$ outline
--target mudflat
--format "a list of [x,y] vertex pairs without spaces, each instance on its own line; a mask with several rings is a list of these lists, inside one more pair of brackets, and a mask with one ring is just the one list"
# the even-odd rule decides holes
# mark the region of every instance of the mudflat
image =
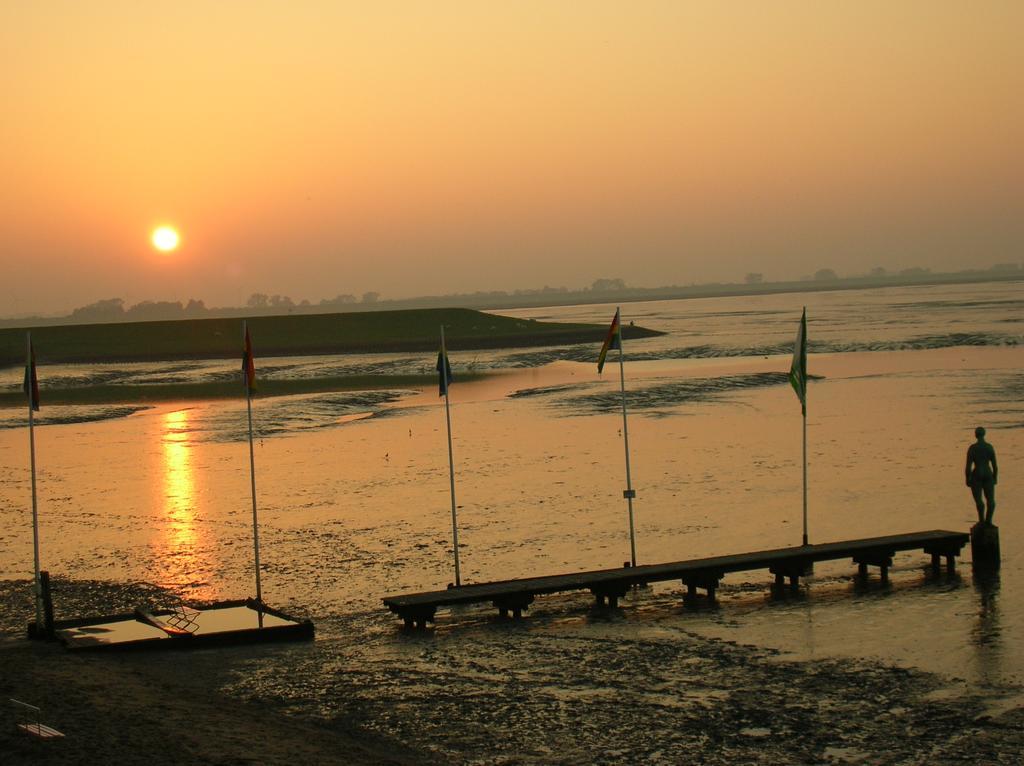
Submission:
[[[1019,763],[1024,751],[1024,710],[1010,698],[1003,705],[932,674],[860,660],[787,661],[773,651],[674,631],[670,637],[644,630],[630,639],[614,638],[600,621],[572,632],[485,629],[476,644],[473,683],[446,694],[414,678],[418,667],[444,668],[461,659],[443,642],[424,640],[408,646],[407,662],[373,671],[331,662],[337,692],[353,702],[320,714],[239,680],[268,659],[284,674],[330,650],[315,643],[159,653],[73,654],[53,643],[31,642],[16,633],[15,622],[30,610],[26,581],[3,581],[0,590],[4,607],[0,649],[0,694],[41,706],[43,722],[65,733],[64,739],[44,742],[14,733],[12,710],[0,715],[0,751],[4,764],[151,763],[155,752],[167,764],[658,763]],[[149,586],[66,582],[63,589],[80,610],[95,602],[146,600],[157,593]],[[496,659],[532,664],[549,683],[576,690],[554,711],[545,688],[485,672]],[[497,722],[508,735],[496,742],[486,734]],[[691,680],[681,685],[670,678],[678,672]]]
[[[56,642],[29,641],[18,623],[31,614],[31,601],[25,597],[27,582],[0,582],[0,764],[7,766],[26,764],[127,764],[160,762],[171,764],[255,763],[264,764],[406,764],[434,762],[428,755],[368,732],[357,730],[343,720],[322,720],[287,715],[285,701],[232,698],[218,691],[254,656],[250,648],[159,653],[79,654],[69,652]],[[116,603],[121,607],[158,598],[158,589],[130,585],[118,588],[81,583],[65,590],[75,608],[94,613]],[[10,697],[41,707],[40,721],[66,735],[61,739],[42,741],[15,731],[15,712]],[[269,647],[261,651],[288,652],[287,647]]]

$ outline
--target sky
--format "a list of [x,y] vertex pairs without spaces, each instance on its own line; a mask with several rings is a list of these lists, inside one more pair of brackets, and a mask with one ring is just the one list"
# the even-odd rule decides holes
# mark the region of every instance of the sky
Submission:
[[[58,312],[113,296],[127,301],[204,299],[209,306],[241,306],[254,291],[312,300],[376,290],[384,298],[550,286],[584,287],[597,278],[621,278],[634,287],[739,280],[753,270],[772,280],[799,278],[824,267],[849,276],[875,267],[956,270],[1024,260],[1024,4],[1017,1],[865,0],[850,3],[669,1],[347,2],[343,0],[176,2],[4,1],[0,15],[0,316]],[[182,246],[167,255],[154,250],[149,235],[161,223],[178,228]]]

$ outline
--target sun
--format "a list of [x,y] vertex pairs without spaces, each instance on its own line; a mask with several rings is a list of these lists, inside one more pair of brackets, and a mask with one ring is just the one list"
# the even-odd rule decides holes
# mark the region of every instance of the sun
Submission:
[[151,237],[151,242],[156,249],[162,252],[171,252],[178,248],[180,241],[179,233],[173,227],[167,226],[160,226],[153,231]]

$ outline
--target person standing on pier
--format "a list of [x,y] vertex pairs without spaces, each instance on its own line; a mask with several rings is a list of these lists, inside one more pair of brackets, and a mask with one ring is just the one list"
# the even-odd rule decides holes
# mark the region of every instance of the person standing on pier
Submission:
[[979,425],[975,430],[976,442],[970,445],[967,452],[965,471],[967,485],[971,490],[977,509],[979,521],[991,525],[995,508],[994,488],[997,481],[998,471],[994,447],[985,440],[986,429]]

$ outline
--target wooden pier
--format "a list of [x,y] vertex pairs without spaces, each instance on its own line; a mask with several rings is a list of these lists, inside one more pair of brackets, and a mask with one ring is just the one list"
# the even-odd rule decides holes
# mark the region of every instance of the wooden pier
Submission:
[[423,627],[434,620],[437,608],[462,604],[491,603],[504,616],[520,617],[539,594],[589,589],[598,604],[613,607],[632,587],[679,579],[686,588],[685,600],[693,600],[702,589],[711,602],[722,579],[728,573],[766,569],[774,576],[776,586],[798,587],[800,578],[817,562],[850,559],[858,566],[858,576],[867,577],[869,567],[878,567],[883,583],[887,580],[893,557],[898,552],[919,550],[930,556],[932,569],[939,572],[943,557],[949,572],[955,571],[955,560],[969,540],[968,533],[935,530],[905,534],[803,546],[666,563],[465,585],[434,591],[388,596],[383,599],[384,604],[402,619],[406,627]]

